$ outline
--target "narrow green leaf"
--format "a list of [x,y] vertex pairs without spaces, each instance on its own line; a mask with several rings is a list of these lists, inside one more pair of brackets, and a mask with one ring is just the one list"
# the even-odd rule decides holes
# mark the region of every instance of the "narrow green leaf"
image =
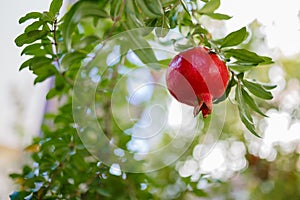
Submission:
[[148,6],[149,10],[153,13],[154,13],[158,16],[162,16],[164,13],[161,2],[161,0],[144,0],[145,2]]
[[239,61],[240,62],[242,62],[256,64],[264,63],[265,62],[265,58],[262,56],[260,56],[253,52],[249,51],[245,49],[230,49],[225,51],[225,56],[228,58],[233,57]]
[[136,1],[138,6],[141,10],[142,13],[150,19],[154,19],[159,17],[162,15],[158,15],[152,12],[148,7],[143,0],[138,0]]
[[240,111],[240,116],[241,120],[248,130],[254,135],[260,138],[261,138],[260,134],[259,136],[255,129],[254,125],[250,123],[248,119],[247,119],[245,115],[241,114],[241,113]]
[[145,16],[151,19],[161,17],[163,14],[163,12],[161,4],[159,0],[150,1],[148,0],[136,0],[136,2],[138,6],[142,12]]
[[271,90],[276,88],[278,86],[276,85],[270,85],[262,84],[263,87],[267,90]]
[[80,1],[75,4],[72,7],[69,11],[65,16],[64,21],[62,28],[63,38],[64,38],[66,42],[65,43],[68,51],[71,47],[71,36],[80,20],[84,18],[91,17],[100,18],[104,18],[108,17],[108,15],[104,9],[99,7],[97,3],[96,2],[84,1]]
[[27,197],[30,193],[31,192],[23,191],[18,191],[20,192],[16,191],[11,194],[9,196],[11,200],[22,200],[26,198],[26,195]]
[[166,59],[160,60],[159,61],[158,60],[159,64],[165,68],[167,68],[170,63],[172,59],[170,58]]
[[242,95],[242,91],[241,84],[237,84],[235,97],[238,104],[238,108],[240,117],[242,122],[251,133],[258,137],[260,137],[257,133],[255,129],[255,128],[252,117],[249,111],[246,106]]
[[[125,56],[128,52],[130,48],[127,44],[127,41],[120,40],[119,42],[120,46],[120,54],[121,56]],[[125,61],[126,63],[127,58]]]
[[107,198],[111,198],[112,196],[112,195],[109,190],[108,190],[104,188],[96,188],[96,192],[101,195]]
[[54,88],[53,88],[51,89],[50,89],[46,96],[47,101],[48,100],[51,99],[57,95],[58,94],[60,93]]
[[23,18],[22,16],[19,20],[19,24],[21,24],[25,22],[30,19],[35,19],[40,18],[42,17],[42,13],[38,12],[29,12],[31,13],[27,13]]
[[265,61],[261,64],[273,64],[274,63],[272,59],[272,58],[265,56],[261,56],[264,60]]
[[247,92],[247,91],[242,88],[241,87],[242,93],[242,95],[246,104],[254,111],[261,115],[265,117],[269,117],[263,113],[259,108],[255,101]]
[[231,65],[229,64],[228,66],[230,69],[238,72],[244,72],[252,69],[256,67],[258,65],[256,64],[248,63],[250,64],[244,63],[244,64],[242,63],[240,64]]
[[25,69],[23,68],[29,67],[31,62],[33,59],[34,58],[31,58],[22,63],[19,69],[20,70]]
[[59,75],[57,76],[55,76],[55,89],[58,91],[64,90],[63,89],[65,85],[65,80],[63,76]]
[[126,27],[124,28],[131,30],[129,29],[139,28],[144,26],[143,22],[139,20],[135,14],[130,13],[126,13],[126,24],[125,22]]
[[164,15],[159,23],[157,23],[157,27],[155,28],[155,32],[158,38],[159,37],[164,37],[169,33],[170,27],[168,18],[165,16]]
[[33,59],[31,61],[29,65],[29,69],[33,71],[34,71],[46,65],[50,65],[52,63],[52,59],[42,56],[38,57],[33,57]]
[[52,15],[56,16],[60,9],[62,5],[63,1],[64,0],[53,0],[51,3],[49,11]]
[[28,44],[32,43],[37,40],[41,39],[48,34],[48,31],[40,30],[35,30],[33,31],[29,31],[31,32],[24,33],[18,36],[15,40],[16,45],[20,47],[24,45],[24,44]]
[[182,6],[188,15],[190,15],[190,13],[187,7],[185,0],[180,0]]
[[217,13],[202,13],[205,15],[210,17],[211,18],[218,20],[228,20],[232,18],[231,16],[225,14]]
[[208,32],[203,26],[202,28],[202,24],[201,26],[200,24],[196,26],[192,33],[194,35],[199,34],[197,35],[208,34]]
[[40,80],[43,76],[45,78],[43,79],[42,80],[42,81],[49,77],[56,74],[55,73],[56,71],[52,68],[55,66],[48,64],[49,65],[44,64],[46,65],[41,66],[33,71],[33,74],[37,75],[37,76],[41,78],[39,78]]
[[180,26],[178,27],[181,28],[181,26],[189,26],[193,27],[194,25],[190,15],[189,15],[185,13],[184,13],[183,17],[179,20],[181,21],[178,21]]
[[73,44],[72,43],[73,48],[77,50],[86,48],[88,46],[98,41],[98,42],[100,41],[99,37],[98,37],[94,35],[91,35],[83,38],[79,41]]
[[160,69],[159,65],[157,65],[157,60],[154,53],[152,47],[148,48],[142,47],[144,48],[134,48],[132,49],[135,54],[136,54],[143,63],[150,66],[151,68],[156,69]]
[[76,51],[65,55],[62,59],[61,63],[61,67],[66,70],[66,69],[70,69],[70,67],[74,64],[75,64],[79,63],[82,59],[86,57],[86,54],[79,52]]
[[113,0],[115,1],[111,1],[111,3],[110,16],[111,16],[115,19],[117,18],[120,13],[120,11],[122,4],[122,0]]
[[55,74],[53,71],[49,71],[43,70],[39,76],[35,78],[34,83],[35,84],[36,84],[40,82],[42,82],[48,78],[49,78]]
[[23,52],[22,50],[21,55],[25,55],[23,54],[27,55],[42,56],[46,55],[47,53],[44,49],[40,48],[42,47],[42,44],[40,43],[34,43],[36,44],[29,45],[23,49]]
[[207,191],[200,189],[196,188],[198,187],[196,185],[195,189],[193,189],[192,193],[196,195],[198,197],[203,197],[199,199],[205,198],[204,199],[206,198],[204,197],[209,198],[209,193]]
[[10,179],[11,178],[14,179],[22,177],[22,175],[17,173],[13,173],[9,174]]
[[45,23],[42,21],[36,21],[26,27],[24,32],[28,32],[36,30],[37,30]]
[[209,13],[213,13],[215,10],[219,8],[220,4],[220,0],[211,0],[205,4],[200,10],[199,12],[203,14]]
[[174,45],[174,50],[176,51],[180,51],[178,52],[186,50],[193,47],[193,44],[189,43],[184,44],[176,43]]
[[224,94],[219,98],[214,101],[214,102],[212,103],[217,104],[225,100],[229,95],[232,88],[233,87],[236,85],[236,80],[235,82],[234,77],[232,77],[229,82],[226,89]]
[[133,31],[127,32],[127,34],[126,41],[131,50],[135,53],[144,64],[151,64],[150,68],[151,67],[154,69],[159,69],[159,67],[157,64],[158,62],[155,55],[153,50],[150,45],[145,38],[144,38],[139,34],[138,29],[137,31]]
[[235,46],[243,42],[246,38],[248,34],[246,28],[244,27],[227,35],[223,40],[221,46],[221,48],[226,47]]
[[46,11],[44,12],[43,13],[41,20],[45,22],[52,23],[55,21],[56,17],[55,15],[49,12]]
[[261,84],[253,82],[243,79],[242,81],[244,85],[251,93],[260,98],[268,100],[271,100],[273,97],[272,93],[266,90]]

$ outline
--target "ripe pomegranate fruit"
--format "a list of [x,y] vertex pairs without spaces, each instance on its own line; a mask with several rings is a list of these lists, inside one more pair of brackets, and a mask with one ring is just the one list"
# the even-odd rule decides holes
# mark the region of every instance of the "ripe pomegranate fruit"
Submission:
[[167,87],[173,97],[174,97],[180,102],[194,107],[194,116],[197,116],[201,110],[203,117],[207,117],[212,111],[212,102],[223,95],[228,84],[229,76],[229,72],[227,67],[224,62],[220,59],[216,53],[212,52],[205,47],[199,46],[200,47],[195,47],[182,52],[175,56],[169,65],[166,76]]

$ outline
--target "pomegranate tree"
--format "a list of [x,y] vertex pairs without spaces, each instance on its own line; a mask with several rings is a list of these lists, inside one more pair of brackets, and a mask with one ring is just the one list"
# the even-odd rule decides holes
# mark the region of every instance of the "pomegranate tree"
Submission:
[[229,76],[229,72],[227,67],[217,54],[204,47],[200,46],[199,47],[195,47],[182,52],[175,56],[174,59],[170,62],[166,77],[167,85],[168,89],[172,95],[174,97],[180,102],[194,107],[194,116],[196,116],[201,110],[203,117],[207,117],[212,111],[212,102],[223,95],[228,84]]

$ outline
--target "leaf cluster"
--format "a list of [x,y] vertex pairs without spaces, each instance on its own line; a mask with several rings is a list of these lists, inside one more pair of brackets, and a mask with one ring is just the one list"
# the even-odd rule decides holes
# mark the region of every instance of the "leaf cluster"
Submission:
[[[20,18],[19,23],[29,23],[23,32],[15,40],[16,45],[23,48],[21,55],[30,57],[20,66],[20,70],[29,69],[36,77],[34,83],[42,82],[49,78],[53,84],[47,95],[47,99],[55,99],[59,104],[57,113],[47,113],[41,129],[42,135],[34,140],[25,150],[32,154],[33,166],[25,165],[22,172],[10,175],[20,185],[20,189],[11,194],[10,199],[159,199],[165,192],[161,189],[182,180],[184,187],[174,197],[182,197],[189,192],[188,187],[192,187],[196,196],[206,196],[205,192],[196,189],[196,185],[180,178],[173,165],[159,173],[147,174],[130,174],[122,173],[121,177],[115,176],[109,173],[109,167],[94,159],[85,148],[76,132],[76,126],[72,114],[72,106],[74,82],[80,68],[87,67],[87,77],[94,71],[93,66],[97,66],[100,71],[95,72],[99,76],[97,92],[95,96],[97,108],[100,114],[98,121],[103,126],[108,137],[124,134],[114,123],[111,113],[111,101],[112,91],[119,77],[119,67],[134,68],[139,67],[128,58],[128,54],[133,52],[142,63],[147,64],[154,70],[162,70],[161,66],[168,65],[171,58],[159,60],[151,46],[150,40],[162,43],[159,39],[163,38],[173,29],[178,29],[187,42],[183,44],[175,40],[166,41],[166,45],[172,44],[175,50],[179,51],[198,45],[206,46],[220,55],[226,61],[231,73],[231,79],[224,95],[214,103],[225,100],[235,86],[235,99],[240,112],[241,119],[250,132],[258,136],[251,110],[265,117],[254,97],[264,100],[272,99],[271,89],[275,87],[250,80],[244,78],[244,73],[260,65],[272,63],[272,59],[239,47],[247,39],[248,33],[245,27],[231,33],[223,38],[214,40],[208,29],[201,24],[201,17],[207,17],[217,20],[229,20],[230,16],[216,12],[220,5],[220,0],[202,0],[202,4],[195,0],[87,0],[80,0],[73,4],[65,14],[61,15],[62,0],[52,0],[49,10],[42,12],[31,12]],[[106,63],[111,52],[105,50],[105,46],[108,39],[125,31],[129,31],[127,37],[121,38],[117,45],[121,52],[120,59],[111,65]],[[118,145],[124,147],[130,138],[126,134],[126,138],[119,136]],[[102,56],[94,56],[101,49]],[[148,187],[141,189],[141,183]]]
[[[225,59],[230,70],[232,75],[224,96],[220,98],[217,102],[224,100],[229,94],[232,88],[232,87],[236,87],[235,92],[235,98],[238,108],[240,114],[240,118],[242,122],[251,133],[258,137],[260,137],[255,127],[255,123],[251,114],[251,110],[257,113],[263,117],[268,117],[260,109],[256,101],[252,95],[256,96],[262,100],[271,100],[273,97],[270,91],[276,87],[275,85],[269,85],[245,79],[243,75],[255,67],[262,65],[266,65],[274,63],[270,57],[268,57],[259,55],[254,52],[241,48],[236,48],[235,46],[239,45],[245,41],[249,35],[245,26],[237,31],[233,31],[223,38],[214,41],[216,44],[218,50]],[[249,91],[251,94],[250,96]]]

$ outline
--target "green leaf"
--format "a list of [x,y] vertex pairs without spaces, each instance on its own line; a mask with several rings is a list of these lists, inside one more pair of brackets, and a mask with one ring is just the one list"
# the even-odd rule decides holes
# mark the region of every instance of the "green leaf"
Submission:
[[49,11],[53,16],[58,15],[56,14],[60,12],[59,11],[62,5],[63,1],[64,0],[53,0],[51,3]]
[[55,89],[58,91],[64,90],[63,89],[65,85],[65,80],[63,76],[59,75],[57,76],[55,76]]
[[34,83],[35,84],[40,83],[38,82],[42,82],[48,78],[49,78],[55,74],[54,72],[49,70],[48,72],[46,69],[44,69],[39,76],[35,78]]
[[202,13],[205,15],[211,18],[218,20],[228,20],[232,18],[231,16],[225,14],[217,13]]
[[125,25],[127,25],[126,29],[131,29],[143,27],[143,22],[139,20],[135,14],[130,13],[126,13],[126,21]]
[[46,79],[56,74],[57,72],[56,68],[51,64],[43,64],[45,65],[40,65],[40,67],[35,69],[33,72],[37,75],[37,77],[34,81],[34,85],[35,84],[39,82],[43,82]]
[[41,43],[34,43],[36,44],[29,45],[23,49],[23,52],[22,50],[21,55],[25,55],[23,54],[27,55],[42,56],[46,55],[48,53],[43,49],[41,49],[42,45]]
[[55,88],[51,88],[53,89],[50,89],[46,96],[47,101],[48,100],[51,99],[57,95],[58,93],[59,95],[59,90],[58,92]]
[[9,177],[13,179],[16,179],[22,177],[22,175],[17,173],[11,173],[13,174],[9,174]]
[[254,135],[260,138],[261,138],[260,134],[259,136],[255,129],[255,126],[249,122],[249,120],[246,116],[245,114],[241,114],[241,110],[240,112],[240,116],[241,120],[248,130]]
[[220,0],[211,0],[205,4],[200,10],[199,12],[202,14],[212,13],[217,9],[219,8],[220,4]]
[[185,1],[184,0],[180,0],[182,6],[186,12],[186,13],[190,15],[190,13],[188,9]]
[[238,104],[238,108],[240,117],[242,122],[251,133],[258,137],[260,137],[257,133],[255,129],[254,122],[253,124],[253,119],[249,111],[246,106],[242,95],[242,91],[241,84],[237,84],[235,98]]
[[242,81],[244,85],[251,93],[260,98],[268,100],[271,100],[273,97],[272,93],[266,90],[263,85],[243,79],[242,80]]
[[162,6],[160,2],[160,0],[136,0],[136,2],[138,6],[141,10],[144,15],[151,19],[161,17],[163,14]]
[[31,58],[27,60],[22,63],[19,69],[20,70],[25,69],[23,68],[29,67],[31,62],[33,59],[34,58]]
[[257,64],[247,63],[242,63],[238,64],[231,64],[233,65],[229,64],[228,66],[230,69],[238,72],[244,72],[252,69],[257,66]]
[[262,84],[263,87],[267,90],[271,90],[276,88],[278,86],[276,85],[270,85]]
[[36,21],[26,27],[24,32],[28,32],[36,30],[37,30],[45,23],[42,21]]
[[19,20],[19,24],[21,24],[25,22],[30,19],[35,19],[40,18],[42,17],[42,13],[38,12],[31,12],[25,15],[25,16],[20,18]]
[[259,108],[255,101],[247,92],[247,91],[242,88],[241,87],[242,93],[242,95],[246,104],[254,111],[261,115],[265,117],[269,117],[263,113]]
[[104,188],[98,188],[100,187],[96,188],[96,192],[104,197],[111,198],[112,196],[112,194],[110,194],[110,191]]
[[235,46],[241,43],[246,39],[248,34],[246,28],[247,27],[244,27],[227,35],[223,40],[221,46],[221,48],[226,47]]
[[29,65],[29,69],[33,71],[46,65],[50,65],[52,63],[52,59],[42,56],[38,57],[33,57],[33,58],[30,63]]
[[144,64],[151,64],[150,68],[151,67],[154,69],[159,69],[159,67],[157,64],[158,62],[155,55],[153,50],[147,40],[140,35],[139,35],[138,31],[131,31],[127,33],[127,39],[128,45],[130,48],[139,58]]
[[31,32],[24,33],[18,36],[15,40],[16,45],[20,47],[24,45],[24,44],[28,44],[32,43],[37,40],[41,39],[48,34],[48,31],[40,30],[35,30],[33,31],[29,31]]
[[100,41],[99,37],[98,37],[94,35],[91,35],[83,38],[79,41],[73,44],[72,43],[73,48],[77,50],[86,48],[88,46],[91,44],[92,44],[98,41],[98,42]]
[[167,59],[160,60],[158,61],[160,65],[164,67],[165,68],[167,68],[170,63],[172,60],[171,58],[167,58]]
[[113,0],[115,1],[111,1],[111,5],[110,14],[114,19],[116,19],[120,13],[120,10],[122,6],[122,0]]
[[192,34],[194,35],[198,34],[199,35],[208,34],[208,31],[203,27],[201,26],[203,25],[198,24],[197,25],[193,31]]
[[168,18],[165,16],[164,15],[159,23],[157,23],[157,27],[155,28],[155,32],[158,38],[159,37],[164,37],[169,33],[170,27]]
[[61,63],[61,67],[66,70],[66,69],[70,69],[73,64],[76,64],[82,62],[80,61],[86,57],[86,54],[79,52],[76,51],[65,55],[62,59]]
[[267,60],[262,56],[260,56],[253,52],[249,51],[245,49],[228,49],[230,50],[226,50],[225,53],[226,58],[234,57],[236,59],[240,62],[242,62],[256,64],[264,63]]
[[188,49],[193,47],[193,44],[189,43],[191,42],[187,42],[186,44],[181,44],[176,42],[174,45],[174,47],[175,51],[179,51],[180,52]]
[[236,85],[236,80],[235,82],[234,77],[232,77],[229,82],[225,91],[225,93],[219,98],[217,99],[212,103],[217,104],[223,101],[228,97],[230,92],[232,88],[232,87]]
[[192,193],[196,195],[198,197],[202,197],[203,199],[203,196],[205,200],[205,197],[209,197],[208,191],[207,193],[204,189],[200,189],[196,188],[194,189],[193,189]]
[[80,1],[73,5],[69,12],[65,15],[64,22],[62,28],[63,38],[64,38],[66,42],[65,43],[68,51],[71,47],[71,36],[81,19],[89,17],[101,18],[105,18],[109,16],[108,15],[104,9],[99,7],[97,3],[93,2],[85,1]]
[[46,11],[44,12],[43,13],[41,20],[45,22],[52,23],[54,22],[56,18],[55,19],[55,15],[49,12]]
[[158,16],[162,16],[164,13],[161,2],[161,0],[144,0],[146,4],[147,4],[149,9],[150,9],[152,13],[154,13]]
[[24,200],[30,193],[26,191],[18,191],[20,192],[16,191],[11,194],[9,196],[11,200]]

